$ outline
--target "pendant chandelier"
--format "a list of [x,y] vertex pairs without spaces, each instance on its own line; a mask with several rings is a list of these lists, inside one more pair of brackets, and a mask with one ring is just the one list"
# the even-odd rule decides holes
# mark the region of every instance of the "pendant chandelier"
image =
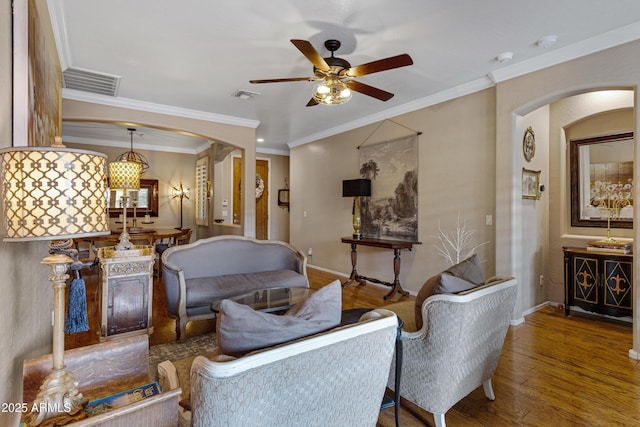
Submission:
[[124,161],[139,163],[141,166],[141,170],[140,175],[144,174],[149,168],[149,164],[146,158],[141,154],[133,151],[133,133],[137,130],[134,128],[126,128],[130,133],[130,138],[131,143],[130,147],[130,151],[124,153],[117,157],[116,161],[121,162],[126,162]]

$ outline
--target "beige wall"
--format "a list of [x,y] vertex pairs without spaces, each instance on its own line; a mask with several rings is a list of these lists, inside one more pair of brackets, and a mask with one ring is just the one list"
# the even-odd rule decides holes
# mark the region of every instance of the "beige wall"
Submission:
[[[546,301],[546,289],[544,285],[544,279],[547,275],[546,271],[549,229],[549,217],[548,213],[549,199],[549,192],[541,192],[540,199],[517,199],[522,214],[521,229],[522,243],[521,247],[522,269],[519,279],[523,306],[528,309]],[[540,184],[548,188],[549,172],[549,106],[545,105],[523,117],[517,127],[520,131],[518,137],[519,150],[516,150],[516,158],[515,162],[520,171],[520,179],[523,168],[540,172]],[[524,158],[522,146],[525,131],[530,126],[535,132],[536,149],[534,156],[529,163]],[[543,286],[540,286],[542,276]]]
[[[195,193],[195,165],[196,155],[145,150],[136,148],[134,142],[134,150],[145,156],[150,165],[149,169],[141,178],[146,179],[158,179],[158,217],[150,217],[154,224],[142,226],[153,228],[173,228],[180,226],[180,200],[173,198],[173,187],[178,187],[181,181],[185,187]],[[119,155],[129,150],[128,148],[107,147],[64,142],[67,147],[89,150],[103,153],[108,156],[107,162],[114,161]],[[195,198],[192,194],[189,199],[183,199],[183,227],[195,230]],[[110,225],[113,230],[121,226],[115,224],[116,218],[110,218]],[[197,239],[196,234],[192,239]]]
[[[3,325],[0,329],[0,360],[2,364],[0,371],[0,403],[22,402],[22,364],[23,360],[51,352],[52,340],[51,316],[53,304],[53,295],[48,277],[50,271],[39,262],[48,254],[48,246],[45,242],[8,243],[2,242],[0,246],[0,269],[2,276],[0,283],[0,311],[2,315]],[[12,73],[11,2],[0,2],[0,77],[0,91],[3,95],[0,99],[0,148],[11,147],[15,135],[12,131],[12,82],[9,77]],[[20,417],[19,413],[0,412],[0,426],[16,426]],[[16,145],[26,145],[26,120],[19,141],[15,141]],[[15,76],[26,86],[27,75]],[[27,2],[16,2],[17,10]],[[0,227],[4,230],[4,215]]]
[[[447,231],[455,230],[458,213],[468,221],[468,228],[475,231],[474,238],[476,243],[489,242],[478,249],[487,276],[494,275],[495,227],[485,225],[486,215],[494,215],[495,193],[495,93],[492,88],[471,95],[394,118],[402,126],[386,127],[390,137],[407,136],[407,128],[423,132],[418,138],[419,200],[418,237],[422,244],[402,253],[400,279],[406,289],[416,292],[427,278],[448,266],[434,247],[439,224]],[[352,199],[341,197],[342,180],[359,177],[358,146],[374,131],[377,125],[372,125],[291,149],[291,243],[306,253],[311,246],[314,252],[309,261],[312,265],[347,274],[351,271],[350,247],[340,242],[340,237],[352,235],[351,218]],[[358,270],[360,274],[389,281],[393,280],[393,255],[391,251],[361,247],[358,251]]]
[[[606,95],[601,93],[588,93],[565,98],[551,104],[550,127],[554,131],[550,133],[550,160],[552,173],[549,185],[550,209],[550,217],[558,219],[550,222],[549,237],[549,253],[546,286],[546,298],[551,302],[564,303],[564,268],[562,246],[585,246],[587,242],[603,237],[604,229],[570,226],[570,190],[568,148],[570,139],[628,131],[633,129],[633,91],[608,91]],[[633,230],[614,229],[613,237],[633,237]]]
[[[479,253],[486,260],[485,273],[514,275],[520,280],[520,293],[514,315],[515,322],[538,304],[547,300],[562,302],[563,289],[562,262],[562,245],[584,244],[587,236],[579,236],[567,228],[566,162],[563,127],[587,115],[578,116],[573,108],[556,102],[566,97],[590,91],[615,88],[635,88],[640,80],[640,63],[637,59],[640,42],[634,42],[497,84],[495,88],[394,118],[403,125],[424,132],[420,139],[419,166],[419,189],[420,197],[419,238],[424,244],[402,256],[401,280],[408,289],[417,290],[425,279],[444,268],[442,261],[434,253],[432,236],[437,232],[437,219],[448,220],[458,212],[469,215],[478,241],[491,240]],[[374,128],[369,126],[292,149],[291,158],[292,193],[291,242],[305,251],[313,246],[312,264],[347,275],[350,270],[348,248],[339,243],[339,237],[350,234],[350,201],[340,198],[340,180],[358,177],[357,147]],[[358,272],[373,277],[389,278],[391,269],[389,255],[377,250],[359,249]],[[541,170],[541,179],[547,190],[538,201],[522,200],[521,195],[522,168],[525,164],[530,169]],[[529,124],[537,130],[538,153],[530,165],[522,157],[522,137]],[[640,348],[640,323],[637,316],[634,320],[634,350]],[[640,289],[636,275],[634,287],[635,305],[640,306]],[[485,215],[495,213],[493,228],[484,225]],[[586,232],[602,237],[606,230],[593,229]],[[632,117],[637,124],[639,112],[635,110]],[[574,118],[570,121],[558,120],[566,115]],[[542,289],[538,289],[541,274],[544,278]],[[640,262],[636,259],[634,267],[639,272]],[[635,235],[636,254],[640,239]],[[606,111],[606,106],[590,107]],[[640,156],[636,149],[636,163]]]
[[[244,182],[253,182],[255,175],[255,129],[181,117],[122,108],[66,99],[62,104],[63,120],[122,122],[134,123],[140,126],[157,127],[162,129],[186,131],[199,135],[210,140],[224,142],[238,147],[244,150],[245,159]],[[255,236],[255,198],[253,192],[245,192],[242,226],[239,234],[250,236]],[[197,232],[203,236],[212,235],[210,231],[200,225]],[[191,164],[195,172],[195,158]]]

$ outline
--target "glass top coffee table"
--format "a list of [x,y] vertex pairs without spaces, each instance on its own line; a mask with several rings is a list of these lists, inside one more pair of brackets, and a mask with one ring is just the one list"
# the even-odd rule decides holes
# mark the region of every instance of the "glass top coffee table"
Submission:
[[[270,312],[287,310],[294,305],[308,298],[316,290],[308,288],[295,287],[293,288],[274,288],[254,290],[246,293],[223,299],[228,299],[240,304],[246,305],[258,311]],[[211,310],[216,313],[219,312],[221,300],[214,300],[211,305]]]

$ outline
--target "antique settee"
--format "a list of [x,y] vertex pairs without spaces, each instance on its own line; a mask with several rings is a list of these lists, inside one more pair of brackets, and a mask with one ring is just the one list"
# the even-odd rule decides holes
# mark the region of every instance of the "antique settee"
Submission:
[[[395,347],[398,319],[391,311],[379,309],[365,314],[358,323],[334,328],[321,333],[246,354],[237,358],[221,356],[211,358],[199,356],[174,362],[166,361],[158,365],[159,381],[163,390],[190,389],[190,411],[180,407],[180,424],[197,427],[258,425],[263,426],[376,426]],[[181,379],[177,372],[182,371]]]
[[227,298],[257,289],[280,287],[309,287],[306,271],[306,258],[303,253],[284,242],[256,240],[248,237],[225,235],[202,239],[190,244],[171,247],[165,250],[162,255],[162,268],[168,314],[176,319],[176,330],[177,338],[184,337],[188,321],[213,318],[215,314],[211,309],[211,302]]

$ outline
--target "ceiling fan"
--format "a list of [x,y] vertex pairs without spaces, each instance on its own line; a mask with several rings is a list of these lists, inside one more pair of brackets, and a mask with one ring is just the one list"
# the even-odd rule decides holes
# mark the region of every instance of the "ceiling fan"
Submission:
[[341,104],[351,99],[351,90],[373,97],[382,101],[386,101],[392,98],[394,94],[354,80],[354,78],[378,72],[406,66],[413,64],[412,58],[407,54],[403,54],[374,61],[353,67],[348,61],[334,56],[334,52],[338,50],[341,45],[340,41],[332,39],[325,41],[324,45],[331,54],[329,58],[323,58],[316,50],[309,41],[296,39],[290,40],[313,65],[314,77],[299,77],[275,79],[255,80],[249,81],[254,84],[265,83],[302,81],[316,81],[320,82],[314,87],[313,96],[306,106],[313,106],[318,104],[333,105]]

